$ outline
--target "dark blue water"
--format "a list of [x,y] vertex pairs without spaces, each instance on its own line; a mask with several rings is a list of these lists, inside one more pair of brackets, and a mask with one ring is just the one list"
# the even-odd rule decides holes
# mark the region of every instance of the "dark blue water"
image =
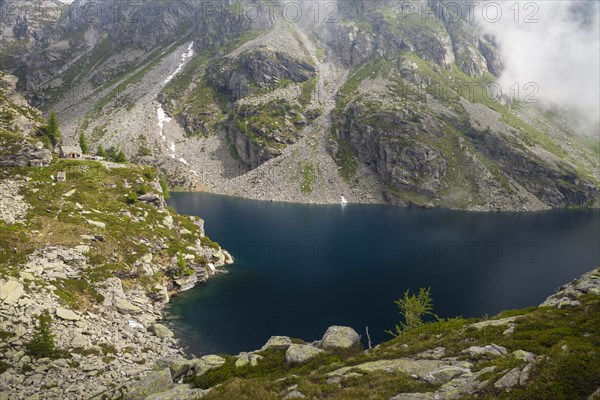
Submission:
[[436,313],[442,317],[458,316],[475,317],[538,304],[562,284],[600,265],[600,214],[599,210],[557,211],[524,214],[518,213],[475,213],[441,210],[406,209],[389,206],[313,206],[262,202],[198,193],[175,193],[168,203],[180,213],[198,215],[205,219],[207,234],[231,252],[236,260],[228,275],[216,277],[204,285],[179,295],[172,302],[176,331],[195,354],[248,351],[260,348],[271,335],[285,335],[310,340],[318,340],[329,325],[350,325],[363,335],[368,325],[373,343],[390,339],[384,331],[393,327],[399,317],[394,301],[408,289],[415,292],[421,287],[431,287]]

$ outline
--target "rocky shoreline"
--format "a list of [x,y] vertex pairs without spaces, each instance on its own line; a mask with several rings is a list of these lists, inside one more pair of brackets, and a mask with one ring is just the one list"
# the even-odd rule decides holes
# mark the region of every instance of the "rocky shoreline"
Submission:
[[[157,285],[152,299],[142,290],[124,288],[120,279],[116,277],[105,280],[95,288],[104,301],[83,312],[77,311],[65,306],[52,283],[55,278],[75,277],[78,269],[85,269],[86,251],[90,249],[84,244],[71,249],[50,247],[37,251],[17,278],[0,281],[0,331],[13,333],[10,337],[3,338],[0,348],[0,361],[10,365],[0,376],[0,399],[5,399],[9,393],[17,399],[69,399],[114,398],[124,384],[153,369],[156,362],[165,357],[185,354],[172,332],[160,322],[164,316],[163,311],[171,294],[194,287],[193,279],[173,291]],[[44,358],[35,360],[27,354],[25,345],[33,333],[34,318],[46,309],[51,311],[56,347],[63,350],[64,357],[54,359]],[[215,272],[193,275],[197,279],[205,281],[211,276],[218,273],[216,268],[232,262],[227,252],[220,250],[220,262],[215,263]],[[51,284],[38,285],[34,281],[40,277]]]
[[[543,362],[548,358],[520,349],[510,352],[503,346],[492,343],[484,346],[465,345],[462,357],[451,356],[446,348],[441,346],[421,351],[410,357],[374,360],[335,369],[323,376],[327,384],[341,386],[345,382],[370,373],[382,372],[407,374],[414,379],[437,387],[436,392],[414,393],[399,393],[388,400],[412,400],[457,399],[476,394],[489,389],[506,392],[526,386],[530,381],[538,363]],[[189,359],[180,354],[163,357],[156,361],[154,369],[137,382],[129,385],[124,398],[130,400],[200,399],[206,396],[213,388],[193,388],[188,382],[195,377],[200,377],[229,363],[234,363],[234,369],[255,368],[272,352],[285,352],[285,364],[292,366],[306,364],[319,357],[342,352],[361,353],[360,336],[351,327],[333,326],[327,329],[321,340],[309,343],[283,336],[272,336],[261,349],[247,353],[240,353],[230,360],[218,355],[210,355]],[[557,292],[540,304],[539,308],[581,307],[580,299],[586,296],[600,296],[600,267],[559,288]],[[472,330],[501,329],[503,336],[509,337],[514,334],[520,321],[524,321],[528,317],[521,315],[472,323],[466,327]],[[299,389],[299,384],[291,384],[296,377],[292,375],[276,381],[284,387],[278,394],[282,400],[308,398]],[[494,366],[476,369],[474,360],[503,358],[512,358],[519,367],[504,369]],[[373,349],[365,350],[365,355],[379,350],[382,344]],[[597,399],[598,389],[589,399]],[[495,382],[488,378],[491,374],[496,377]],[[401,348],[409,348],[409,344],[402,344]]]

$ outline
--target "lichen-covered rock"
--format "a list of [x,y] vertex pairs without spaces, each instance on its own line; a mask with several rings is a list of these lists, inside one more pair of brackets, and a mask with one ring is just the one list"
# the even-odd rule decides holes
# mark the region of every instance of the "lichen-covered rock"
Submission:
[[328,328],[323,337],[321,343],[321,347],[326,350],[337,349],[347,349],[358,344],[360,341],[360,337],[357,332],[353,329],[349,327],[339,326],[333,326]]
[[173,380],[176,380],[180,377],[186,374],[193,364],[193,362],[182,357],[176,356],[170,356],[172,357],[167,357],[157,360],[156,364],[159,369],[169,368],[172,376]]
[[509,317],[500,319],[490,320],[483,321],[471,324],[469,327],[472,327],[477,329],[480,330],[487,327],[494,327],[499,326],[508,325],[514,322],[514,321],[519,317],[515,316],[513,317]]
[[132,304],[125,298],[115,298],[114,303],[115,309],[119,312],[123,314],[138,314],[142,312],[142,310],[137,306]]
[[513,355],[516,359],[525,361],[529,363],[535,362],[537,356],[533,353],[522,350],[517,350],[513,352]]
[[226,361],[224,358],[217,355],[207,355],[198,359],[192,360],[193,369],[196,376],[202,375],[211,369],[217,368],[223,365]]
[[0,281],[0,302],[3,302],[7,304],[13,304],[17,302],[24,292],[24,288],[22,284],[15,280],[10,279],[7,281]]
[[150,395],[144,400],[194,400],[203,398],[205,394],[202,390],[198,389],[192,389],[190,385],[184,384],[176,385],[176,386],[170,390],[163,392]]
[[150,331],[154,333],[158,338],[163,339],[168,339],[173,337],[174,333],[168,328],[164,325],[159,323],[155,323],[150,327]]
[[174,385],[169,367],[162,370],[151,372],[140,380],[140,381],[130,386],[128,391],[125,396],[125,400],[145,400],[148,396],[170,390]]
[[472,355],[470,356],[480,356],[484,355],[495,356],[501,356],[507,354],[507,350],[505,347],[494,344],[490,344],[482,347],[478,346],[473,346],[462,352]]
[[402,393],[394,396],[389,399],[390,400],[434,400],[435,398],[433,393],[430,393],[426,392],[424,393]]
[[57,308],[56,310],[56,314],[58,318],[69,321],[76,321],[80,320],[81,317],[73,311],[68,309],[62,308]]
[[270,350],[286,349],[292,345],[292,342],[290,338],[286,336],[271,336],[267,342],[261,349],[261,351]]
[[414,359],[406,358],[398,358],[400,359],[382,360],[368,362],[349,367],[344,367],[326,374],[331,377],[338,376],[343,376],[353,371],[371,372],[375,371],[402,372],[409,375],[415,375],[423,380],[429,374],[444,367],[451,366],[467,369],[471,368],[472,364],[468,362]]
[[560,287],[556,293],[548,297],[539,307],[553,307],[562,308],[566,306],[577,306],[580,304],[579,297],[585,294],[591,294],[600,295],[600,268],[596,268],[596,269],[585,274],[579,278],[571,282]]
[[519,384],[519,379],[522,371],[518,368],[514,368],[507,373],[496,382],[494,386],[500,389],[511,389]]
[[531,377],[532,369],[533,369],[534,363],[528,363],[523,369],[520,374],[519,379],[519,385],[523,386],[528,382]]
[[443,366],[440,368],[432,371],[425,376],[425,380],[430,383],[435,384],[444,384],[449,382],[455,378],[465,374],[471,373],[470,369],[457,366],[448,365],[450,366]]
[[286,352],[286,362],[289,364],[297,364],[306,362],[324,352],[324,351],[309,344],[293,344],[289,346]]
[[248,365],[253,366],[253,367],[257,365],[260,360],[265,357],[260,355],[249,353],[242,353],[237,356],[237,359],[234,366],[238,367],[242,367]]
[[187,275],[176,280],[175,281],[175,282],[178,286],[180,291],[186,291],[191,289],[195,287],[195,286],[198,282],[198,277],[196,273],[192,273],[192,274]]

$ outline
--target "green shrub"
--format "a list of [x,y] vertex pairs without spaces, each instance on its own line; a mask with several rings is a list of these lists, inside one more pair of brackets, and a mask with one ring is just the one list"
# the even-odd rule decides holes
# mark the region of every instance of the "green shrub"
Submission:
[[98,145],[97,150],[97,155],[100,157],[107,157],[107,153],[104,149],[102,145]]
[[220,245],[219,247],[218,243],[212,241],[209,237],[205,236],[201,238],[201,245],[209,247],[215,250],[219,250],[220,249]]
[[147,169],[144,173],[145,178],[151,181],[155,179],[157,177],[152,169]]
[[141,185],[136,192],[139,196],[140,196],[144,195],[148,193],[149,189],[146,185]]
[[410,291],[408,290],[404,293],[404,297],[397,300],[395,303],[400,309],[400,313],[404,318],[405,322],[400,322],[400,325],[396,325],[393,331],[391,330],[385,331],[393,336],[400,336],[406,331],[416,328],[424,323],[422,318],[427,315],[436,316],[432,313],[433,307],[433,300],[430,295],[430,288],[425,289],[421,288],[418,295],[409,295]]
[[29,353],[29,354],[37,358],[52,357],[56,354],[56,346],[54,340],[54,335],[51,328],[52,318],[48,309],[45,309],[37,318],[38,323],[34,332],[32,340],[25,345]]
[[59,125],[58,119],[55,111],[52,111],[49,116],[48,121],[47,119],[46,133],[52,142],[54,146],[61,142],[62,134],[60,130]]
[[138,197],[137,195],[133,193],[129,193],[126,198],[126,202],[131,205],[136,204],[138,201]]
[[4,372],[10,368],[10,364],[9,364],[2,360],[0,360],[0,375],[4,373]]
[[119,163],[123,163],[127,162],[127,159],[125,153],[121,150],[119,150],[114,159],[115,162]]
[[83,153],[86,154],[89,152],[89,147],[86,136],[85,132],[82,131],[79,138],[79,143]]
[[169,199],[170,197],[168,184],[165,178],[163,177],[161,177],[159,181],[160,183],[161,188],[163,192],[163,195],[164,199]]
[[179,253],[178,256],[177,263],[178,269],[177,274],[181,277],[193,274],[194,272],[193,268],[188,267],[187,262],[183,254]]
[[152,152],[150,148],[143,144],[139,146],[138,152],[138,156],[142,157],[145,156],[151,156],[152,154]]

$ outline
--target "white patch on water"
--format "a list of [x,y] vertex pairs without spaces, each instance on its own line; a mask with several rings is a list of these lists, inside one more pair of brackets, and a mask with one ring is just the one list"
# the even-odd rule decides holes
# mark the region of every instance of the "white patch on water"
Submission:
[[194,54],[193,48],[194,42],[191,42],[186,52],[183,53],[181,57],[181,61],[177,69],[168,77],[166,79],[163,83],[163,85],[165,85],[171,81],[183,68],[187,62]]
[[180,162],[185,165],[188,166],[189,166],[189,164],[185,159],[181,158],[180,157],[179,162]]
[[175,143],[171,142],[170,145],[170,149],[172,152],[176,152],[176,147]]

